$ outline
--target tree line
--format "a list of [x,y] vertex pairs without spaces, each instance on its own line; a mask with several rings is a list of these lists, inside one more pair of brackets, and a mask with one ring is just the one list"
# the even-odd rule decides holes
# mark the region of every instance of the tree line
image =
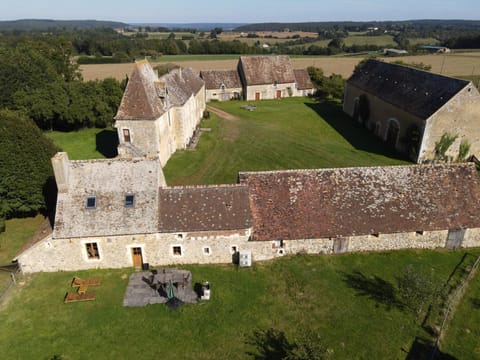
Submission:
[[5,229],[5,218],[30,215],[42,210],[52,209],[54,200],[55,187],[50,159],[58,149],[44,135],[41,130],[75,130],[84,127],[105,127],[111,124],[124,90],[124,84],[113,79],[83,82],[78,66],[71,60],[75,50],[68,39],[60,37],[47,37],[37,34],[0,37],[0,145],[0,224],[0,231]]

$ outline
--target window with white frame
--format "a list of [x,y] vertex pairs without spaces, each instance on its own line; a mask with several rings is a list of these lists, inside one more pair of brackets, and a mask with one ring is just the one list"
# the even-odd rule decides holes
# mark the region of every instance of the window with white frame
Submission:
[[89,243],[85,243],[85,246],[88,260],[89,259],[100,259],[99,251],[98,249],[98,245],[96,242],[93,242]]

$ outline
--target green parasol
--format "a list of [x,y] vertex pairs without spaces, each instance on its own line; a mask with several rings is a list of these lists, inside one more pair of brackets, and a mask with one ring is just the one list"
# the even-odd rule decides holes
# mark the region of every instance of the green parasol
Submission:
[[170,279],[167,286],[167,295],[168,299],[172,299],[174,297],[174,293],[172,281]]

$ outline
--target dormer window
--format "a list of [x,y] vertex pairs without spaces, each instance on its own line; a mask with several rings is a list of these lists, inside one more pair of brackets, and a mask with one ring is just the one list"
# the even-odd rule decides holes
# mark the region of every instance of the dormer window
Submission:
[[275,82],[273,83],[274,87],[277,87],[278,83],[277,81],[273,81]]
[[224,84],[222,84],[221,87],[221,91],[225,91],[226,88]]
[[134,207],[134,195],[132,194],[127,194],[125,197],[125,207]]
[[89,209],[95,209],[96,207],[96,196],[88,196],[86,200],[86,208]]

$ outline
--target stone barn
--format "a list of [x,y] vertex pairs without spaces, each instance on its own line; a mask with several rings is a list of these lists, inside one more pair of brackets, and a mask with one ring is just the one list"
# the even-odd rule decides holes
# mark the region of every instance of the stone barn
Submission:
[[189,143],[197,126],[201,120],[205,109],[205,95],[204,82],[195,71],[189,68],[183,69],[174,69],[169,73],[159,78],[147,60],[136,61],[133,72],[128,81],[122,100],[115,118],[115,126],[118,132],[119,142],[119,156],[126,157],[158,156],[163,167],[172,154],[178,149],[185,149]]
[[206,99],[207,102],[214,100],[219,101],[225,101],[234,99],[239,101],[243,96],[243,87],[237,70],[213,70],[211,71],[201,71],[200,75],[205,83]]
[[290,254],[327,254],[364,251],[378,251],[411,248],[455,248],[480,246],[480,179],[473,164],[450,164],[256,172],[239,173],[239,184],[200,186],[167,187],[158,158],[148,158],[69,161],[65,154],[59,153],[52,161],[59,191],[53,233],[27,247],[16,258],[23,272],[74,270],[97,268],[143,267],[145,263],[155,266],[182,264],[232,263],[239,252],[250,252],[254,261],[267,260]]
[[480,154],[480,94],[476,87],[469,81],[444,76],[404,66],[370,59],[348,79],[345,88],[343,110],[357,121],[363,124],[386,143],[389,147],[407,155],[411,160],[421,163],[439,158],[435,145],[441,143],[442,137],[449,136],[455,139],[444,155],[447,160],[455,160],[460,155]]
[[294,69],[294,73],[296,81],[295,87],[294,96],[309,96],[314,94],[315,90],[315,88],[312,82],[308,73],[307,69]]
[[296,81],[295,75],[292,64],[289,57],[284,55],[280,56],[241,56],[238,65],[238,70],[243,86],[244,99],[248,101],[254,100],[275,99],[286,97],[293,96],[295,91]]

